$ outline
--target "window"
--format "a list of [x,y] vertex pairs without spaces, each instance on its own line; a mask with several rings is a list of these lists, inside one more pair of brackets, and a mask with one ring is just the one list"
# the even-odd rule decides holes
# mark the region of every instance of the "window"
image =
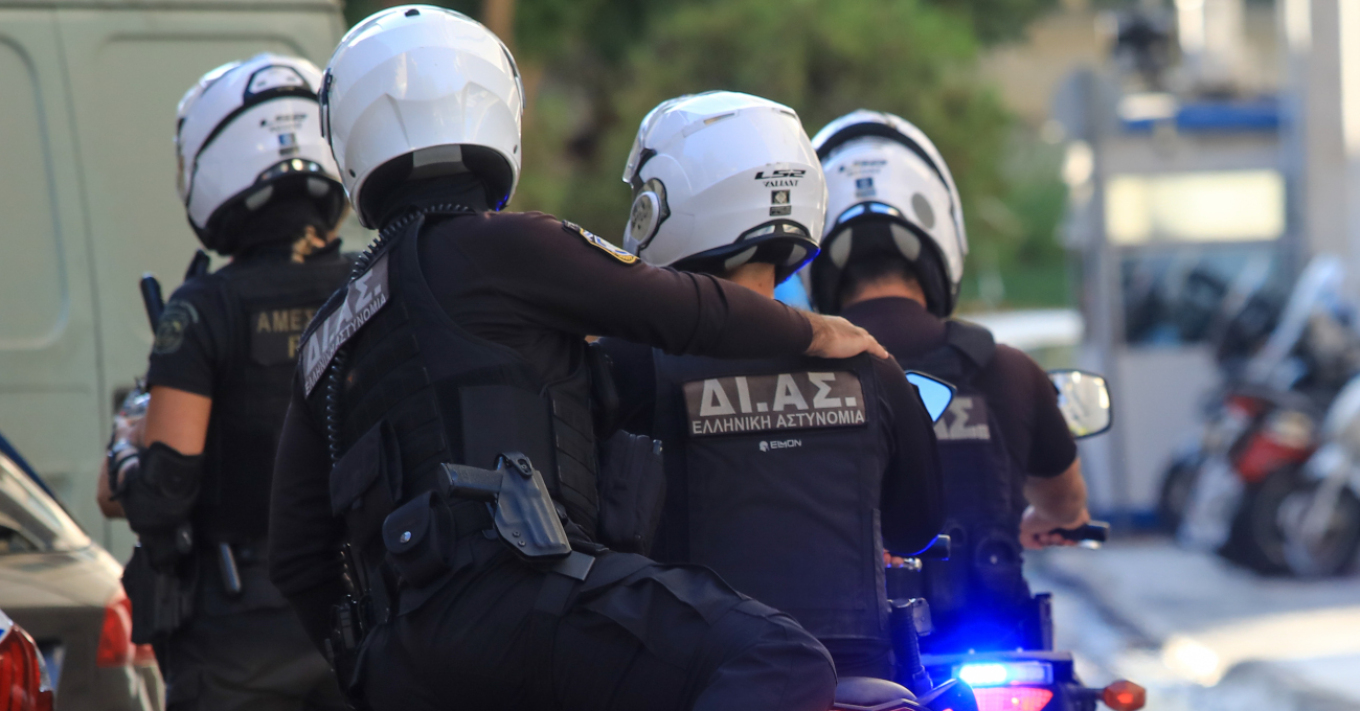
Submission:
[[90,541],[86,535],[62,508],[8,458],[0,454],[0,554],[12,553],[78,550],[89,545]]
[[0,132],[0,175],[5,176],[0,188],[0,267],[0,303],[6,306],[0,313],[0,350],[44,348],[60,334],[65,308],[65,284],[60,262],[48,152],[48,138],[33,65],[18,49],[0,37]]
[[1283,235],[1285,223],[1285,191],[1283,177],[1275,170],[1243,170],[1239,171],[1195,172],[1143,175],[1115,175],[1107,181],[1105,207],[1106,231],[1110,242],[1117,245],[1133,246],[1156,242],[1232,242],[1273,240]]

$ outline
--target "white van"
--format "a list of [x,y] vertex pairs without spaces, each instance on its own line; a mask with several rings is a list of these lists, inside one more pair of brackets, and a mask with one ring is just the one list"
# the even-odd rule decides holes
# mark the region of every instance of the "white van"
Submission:
[[345,27],[339,0],[0,0],[0,430],[34,465],[86,529],[121,560],[128,556],[134,538],[124,524],[103,521],[95,503],[96,477],[110,428],[115,393],[129,387],[145,370],[152,339],[136,283],[143,271],[157,274],[167,295],[178,285],[197,244],[176,194],[173,140],[176,104],[186,89],[210,68],[266,50],[303,56],[324,66]]

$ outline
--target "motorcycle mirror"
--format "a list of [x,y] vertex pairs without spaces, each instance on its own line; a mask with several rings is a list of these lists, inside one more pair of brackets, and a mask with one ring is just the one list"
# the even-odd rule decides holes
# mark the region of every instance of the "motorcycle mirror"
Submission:
[[1072,434],[1076,439],[1098,435],[1108,430],[1112,424],[1112,407],[1107,382],[1103,376],[1078,370],[1055,370],[1048,373],[1058,395],[1058,404]]
[[906,371],[906,378],[917,390],[921,400],[933,422],[938,421],[953,399],[955,394],[955,387],[943,381],[916,371]]

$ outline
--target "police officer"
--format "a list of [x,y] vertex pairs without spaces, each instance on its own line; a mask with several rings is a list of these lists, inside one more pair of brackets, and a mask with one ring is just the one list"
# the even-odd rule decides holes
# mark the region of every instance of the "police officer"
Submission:
[[737,594],[707,571],[662,566],[638,555],[609,551],[597,542],[597,523],[613,501],[598,494],[594,411],[600,384],[585,334],[630,337],[672,351],[754,358],[802,352],[848,357],[878,344],[840,319],[810,318],[751,292],[714,279],[653,268],[579,227],[542,214],[499,214],[513,193],[520,169],[522,90],[514,60],[501,42],[481,25],[451,10],[419,5],[384,9],[349,30],[330,61],[322,94],[325,128],[357,215],[364,224],[381,228],[379,242],[359,260],[352,281],[319,311],[303,340],[294,392],[276,463],[271,533],[270,571],[320,645],[330,650],[352,696],[377,709],[827,709],[835,677],[825,650],[789,617]]
[[[801,356],[732,361],[662,352],[616,339],[603,340],[617,370],[625,430],[652,433],[664,442],[667,479],[666,506],[653,555],[659,561],[704,564],[744,593],[791,614],[831,651],[839,676],[893,676],[882,551],[908,556],[929,544],[943,524],[943,497],[931,420],[897,363],[864,355],[839,361]],[[820,164],[795,113],[788,107],[744,93],[712,92],[664,102],[643,121],[625,177],[636,193],[625,245],[649,264],[714,275],[772,298],[775,286],[815,256],[824,218],[826,190]]]
[[874,333],[905,368],[923,371],[954,384],[959,392],[935,427],[945,474],[945,499],[953,551],[950,562],[926,561],[927,594],[938,632],[922,641],[925,648],[945,651],[971,648],[1010,649],[1041,644],[1037,614],[1021,570],[1021,549],[1066,543],[1052,531],[1088,522],[1085,487],[1075,445],[1057,405],[1055,389],[1039,366],[1021,351],[995,343],[989,330],[949,317],[956,303],[967,245],[959,197],[947,165],[923,131],[895,115],[860,110],[829,123],[813,140],[827,176],[829,199],[823,250],[810,268],[812,297],[821,311],[840,314]]
[[233,259],[216,272],[187,279],[172,295],[157,326],[147,377],[150,388],[142,445],[125,439],[115,444],[109,456],[110,488],[141,542],[124,578],[134,607],[134,637],[153,640],[166,682],[169,709],[343,709],[343,698],[325,659],[317,652],[279,591],[268,581],[266,561],[269,499],[275,449],[287,407],[297,343],[312,314],[346,278],[351,261],[340,255],[334,229],[346,206],[337,168],[321,136],[317,95],[322,72],[306,60],[266,53],[212,70],[188,91],[179,105],[176,144],[180,166],[179,189],[191,225],[204,246]]

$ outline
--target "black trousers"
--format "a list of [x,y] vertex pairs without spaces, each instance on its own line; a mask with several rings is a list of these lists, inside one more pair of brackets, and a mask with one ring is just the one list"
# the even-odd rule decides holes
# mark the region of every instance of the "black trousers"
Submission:
[[346,707],[331,669],[304,631],[291,607],[254,610],[219,616],[199,615],[173,634],[159,650],[167,688],[166,711],[343,711]]
[[856,676],[871,677],[890,680],[895,678],[895,670],[893,652],[891,642],[887,640],[833,638],[821,640],[833,659],[837,673],[840,678]]
[[[599,558],[584,583],[536,570],[514,559],[497,541],[472,540],[484,562],[462,572],[418,608],[377,627],[367,639],[361,676],[364,696],[375,711],[437,709],[606,711],[733,710],[826,711],[833,699],[836,678],[829,655],[820,643],[786,615],[737,593],[707,568],[662,565],[629,554],[607,553]],[[622,579],[605,582],[620,563],[640,567]],[[552,602],[546,588],[570,589],[564,606]],[[544,613],[544,607],[561,607],[555,614]]]

